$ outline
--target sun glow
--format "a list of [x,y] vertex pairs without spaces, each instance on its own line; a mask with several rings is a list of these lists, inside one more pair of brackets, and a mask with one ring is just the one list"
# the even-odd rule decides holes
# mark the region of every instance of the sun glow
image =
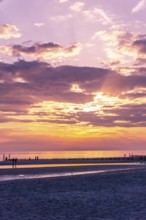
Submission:
[[[108,109],[113,109],[117,107],[120,107],[121,105],[129,103],[130,101],[126,99],[124,100],[120,99],[117,97],[112,97],[106,94],[101,93],[103,92],[97,92],[99,93],[94,93],[94,98],[92,102],[88,102],[84,104],[69,103],[61,102],[60,103],[53,101],[44,101],[33,105],[29,108],[28,113],[25,117],[22,114],[21,116],[17,115],[10,116],[14,118],[25,121],[26,120],[38,121],[40,122],[44,120],[45,121],[52,122],[61,123],[61,122],[65,124],[70,121],[74,121],[74,123],[76,122],[78,114],[85,113],[83,112],[88,112],[93,113],[97,115],[104,115],[110,114],[106,112],[103,112]],[[81,91],[77,84],[72,87],[75,91]]]
[[84,90],[81,89],[78,84],[72,84],[71,91],[74,92],[78,93],[82,93]]
[[[100,109],[101,113],[105,106],[110,106],[117,105],[120,101],[120,99],[116,97],[111,97],[100,92],[98,93],[94,93],[94,99],[92,102],[88,102],[84,104],[69,103],[65,103],[63,102],[58,104],[58,102],[49,102],[45,101],[34,105],[29,109],[29,114],[33,115],[34,114],[39,114],[39,116],[42,116],[41,113],[45,113],[46,115],[48,114],[52,119],[53,115],[51,114],[55,112],[55,117],[59,116],[61,112],[62,113],[67,114],[75,113],[83,111],[84,112],[92,112],[99,111]],[[77,92],[78,91],[83,91],[77,86],[79,85],[75,85],[71,88],[73,89]]]

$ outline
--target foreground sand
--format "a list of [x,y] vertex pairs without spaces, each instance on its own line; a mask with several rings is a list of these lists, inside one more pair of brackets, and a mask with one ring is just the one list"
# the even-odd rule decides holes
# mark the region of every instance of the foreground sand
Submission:
[[0,182],[0,190],[1,194],[0,201],[0,220],[7,220],[13,219],[22,220],[102,220],[134,220],[138,219],[142,220],[146,219],[146,168],[140,168],[135,170],[116,171],[104,173],[76,176],[52,178],[41,179],[8,181]]

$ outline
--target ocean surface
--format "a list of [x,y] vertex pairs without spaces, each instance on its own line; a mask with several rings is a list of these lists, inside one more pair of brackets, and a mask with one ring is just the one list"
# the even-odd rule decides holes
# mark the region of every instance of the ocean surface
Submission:
[[20,159],[35,159],[35,157],[39,157],[39,159],[55,159],[80,158],[92,158],[109,157],[113,157],[134,155],[146,155],[146,151],[35,151],[33,152],[0,152],[0,159],[2,162],[4,156],[8,158],[12,158],[14,157]]

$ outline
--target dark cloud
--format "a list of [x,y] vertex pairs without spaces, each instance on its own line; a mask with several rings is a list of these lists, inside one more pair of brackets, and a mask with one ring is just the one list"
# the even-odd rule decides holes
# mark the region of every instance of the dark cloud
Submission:
[[138,39],[133,42],[133,47],[141,54],[146,54],[146,38],[141,38],[143,39]]
[[125,105],[121,105],[120,107],[112,109],[109,109],[105,110],[105,114],[107,114],[111,113],[115,115],[115,116],[111,117],[114,119],[114,125],[120,124],[119,125],[119,126],[130,127],[145,127],[146,125],[146,113],[145,115],[146,109],[146,104],[129,104]]
[[77,124],[77,121],[73,120],[37,120],[37,122],[49,123],[62,124]]
[[122,95],[121,98],[127,98],[125,97],[132,99],[140,98],[145,97],[146,97],[146,92],[134,93],[133,91],[133,93]]
[[15,45],[12,47],[13,51],[13,55],[18,55],[18,56],[22,53],[27,53],[25,54],[29,53],[27,54],[31,53],[29,54],[34,53],[36,53],[40,51],[42,51],[46,49],[51,49],[49,50],[53,49],[53,50],[55,49],[56,50],[64,48],[62,47],[58,44],[57,44],[50,42],[49,43],[45,43],[43,44],[37,43],[31,46],[24,46],[20,44],[21,45]]
[[[77,67],[65,66],[54,68],[45,63],[40,63],[35,61],[31,62],[20,61],[14,64],[0,64],[1,74],[0,72],[1,80],[4,82],[0,84],[0,90],[2,95],[1,98],[1,103],[8,99],[11,103],[17,99],[19,105],[19,101],[33,103],[38,101],[42,99],[47,101],[48,100],[61,101],[65,102],[84,103],[92,100],[93,95],[89,94],[70,91],[72,84],[76,83],[85,88],[89,81],[94,83],[98,80],[102,79],[104,75],[108,74],[108,70],[92,68],[81,67]],[[16,82],[17,78],[22,79],[22,82]],[[12,98],[5,99],[9,96]]]
[[95,126],[114,127],[118,126],[119,127],[145,127],[146,125],[146,113],[145,115],[146,109],[146,104],[140,105],[135,105],[124,105],[117,108],[117,107],[114,106],[110,107],[111,108],[103,107],[104,116],[97,113],[99,112],[79,112],[74,115],[74,118],[79,122],[84,122],[90,125]]

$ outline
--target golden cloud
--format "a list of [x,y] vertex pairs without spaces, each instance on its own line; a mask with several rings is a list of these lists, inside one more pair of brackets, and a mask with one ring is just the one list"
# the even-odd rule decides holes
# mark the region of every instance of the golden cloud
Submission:
[[5,25],[0,26],[0,39],[4,39],[17,38],[21,37],[21,33],[20,33],[18,28],[14,25],[5,24]]
[[0,52],[7,55],[15,57],[29,58],[34,60],[49,61],[53,60],[54,59],[62,59],[78,55],[81,49],[81,45],[79,44],[74,44],[68,47],[64,47],[58,44],[52,43],[47,43],[39,44],[41,43],[37,43],[30,46],[17,45],[11,46],[0,46]]

